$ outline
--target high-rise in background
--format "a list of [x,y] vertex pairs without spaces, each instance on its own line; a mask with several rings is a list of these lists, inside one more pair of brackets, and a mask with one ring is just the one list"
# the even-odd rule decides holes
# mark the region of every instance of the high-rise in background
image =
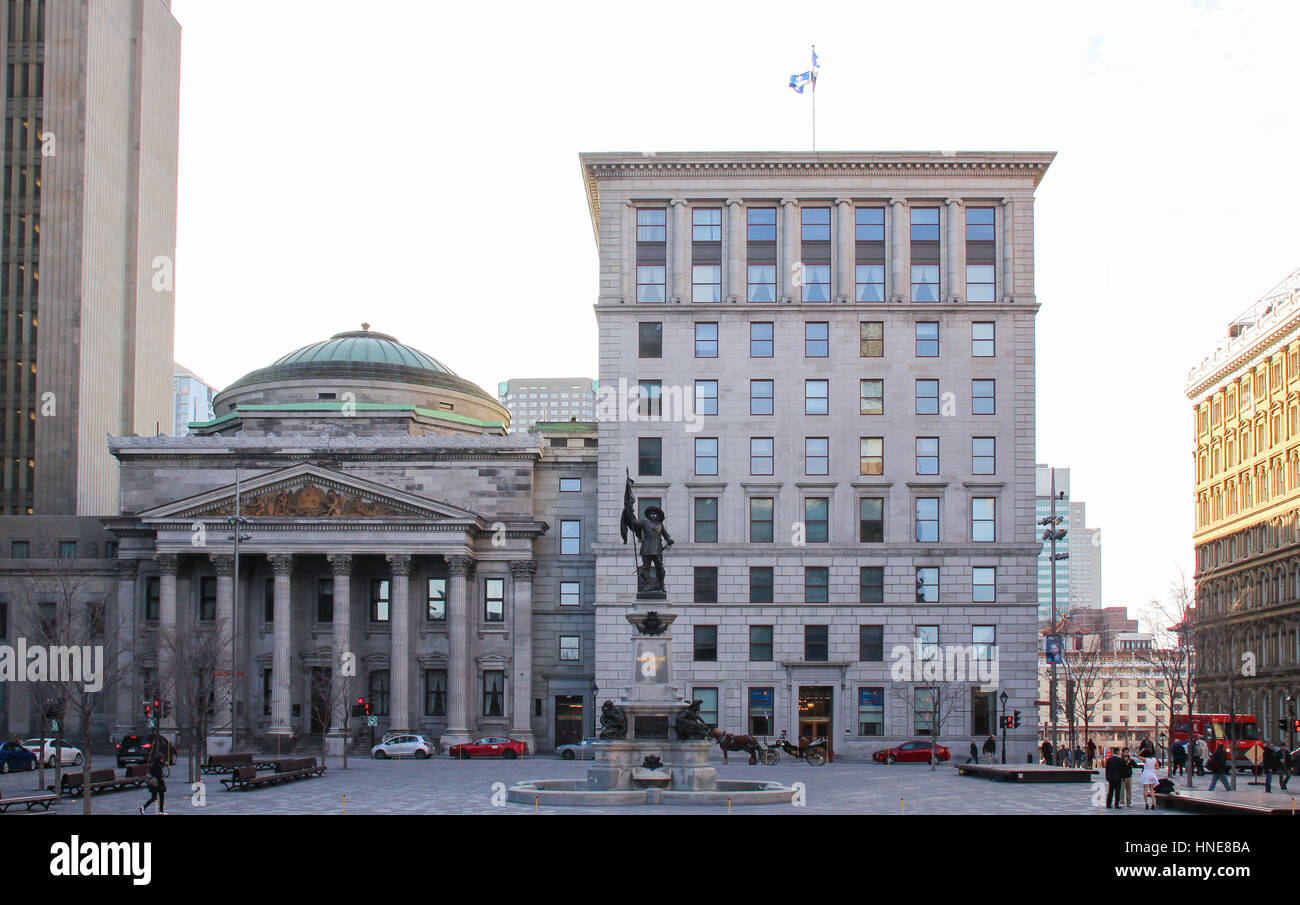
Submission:
[[595,382],[588,378],[537,378],[533,379],[513,379],[498,383],[498,399],[511,414],[509,434],[526,434],[534,424],[550,422],[590,422],[595,420]]

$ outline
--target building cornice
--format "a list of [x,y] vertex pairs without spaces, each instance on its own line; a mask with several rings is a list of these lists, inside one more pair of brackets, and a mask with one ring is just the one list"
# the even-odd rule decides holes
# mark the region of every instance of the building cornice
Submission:
[[1281,343],[1294,337],[1300,326],[1300,271],[1296,271],[1257,302],[1249,311],[1240,315],[1232,323],[1243,332],[1228,340],[1188,372],[1185,395],[1194,402],[1221,383],[1237,377],[1249,367],[1253,367],[1259,357]]

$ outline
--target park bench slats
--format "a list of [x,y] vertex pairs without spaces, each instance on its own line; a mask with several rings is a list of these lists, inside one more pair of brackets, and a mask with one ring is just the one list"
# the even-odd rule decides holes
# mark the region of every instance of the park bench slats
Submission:
[[[142,787],[145,783],[147,767],[129,767],[124,777],[117,777],[113,769],[91,770],[88,784],[91,794],[108,791],[118,791]],[[86,792],[87,782],[84,772],[63,773],[60,783],[60,793],[76,798]],[[55,791],[52,785],[46,788],[52,793]]]
[[273,772],[258,774],[256,766],[244,766],[235,768],[230,777],[220,781],[230,791],[237,789],[243,790],[323,775],[326,769],[325,765],[317,765],[314,757],[282,759],[273,763]]
[[51,804],[57,801],[58,796],[51,793],[45,793],[7,798],[0,791],[0,812],[6,812],[8,808],[20,804],[25,805],[25,809],[29,811],[38,805],[48,811]]

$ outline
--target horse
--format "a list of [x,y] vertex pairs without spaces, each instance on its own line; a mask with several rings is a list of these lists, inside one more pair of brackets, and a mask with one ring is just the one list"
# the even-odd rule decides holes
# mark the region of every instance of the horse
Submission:
[[724,756],[724,766],[728,761],[727,755],[729,751],[740,752],[747,752],[749,756],[749,761],[751,765],[758,763],[763,750],[759,742],[751,735],[737,735],[714,728],[709,728],[707,736],[709,740],[716,741]]

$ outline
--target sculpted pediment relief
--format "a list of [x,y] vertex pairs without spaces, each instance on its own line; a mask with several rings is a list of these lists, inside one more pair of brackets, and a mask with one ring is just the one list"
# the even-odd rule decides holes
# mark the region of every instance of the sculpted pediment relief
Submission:
[[[359,494],[322,487],[308,483],[294,489],[286,489],[240,498],[240,515],[252,517],[309,517],[314,518],[345,517],[376,518],[409,515],[409,511],[397,508],[383,501],[366,499]],[[230,500],[204,514],[234,515],[234,501]]]

